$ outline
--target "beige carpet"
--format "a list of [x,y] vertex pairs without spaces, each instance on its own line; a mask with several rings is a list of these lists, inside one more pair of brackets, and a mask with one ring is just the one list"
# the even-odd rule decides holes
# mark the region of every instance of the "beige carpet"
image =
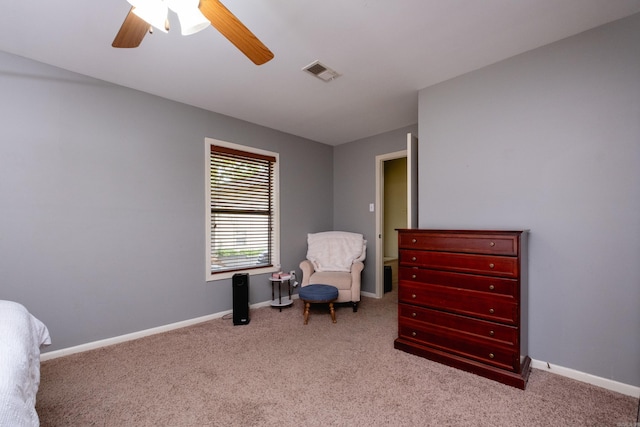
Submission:
[[301,301],[296,300],[293,307],[279,311],[270,307],[252,310],[250,325],[234,326],[230,319],[220,319],[118,345],[44,362],[37,406],[42,426],[457,426],[635,426],[638,407],[637,399],[538,370],[533,370],[526,391],[520,390],[393,349],[393,341],[397,334],[395,291],[379,300],[364,298],[357,313],[345,306],[337,308],[337,323],[332,325],[328,312],[313,310],[308,326],[303,325]]

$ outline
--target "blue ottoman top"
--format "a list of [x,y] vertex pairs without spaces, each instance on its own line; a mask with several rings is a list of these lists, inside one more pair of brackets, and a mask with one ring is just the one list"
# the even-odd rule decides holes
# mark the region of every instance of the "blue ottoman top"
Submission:
[[338,296],[338,289],[334,286],[322,284],[314,284],[312,285],[308,285],[300,288],[299,294],[299,298],[303,300],[316,301],[330,301],[336,299]]

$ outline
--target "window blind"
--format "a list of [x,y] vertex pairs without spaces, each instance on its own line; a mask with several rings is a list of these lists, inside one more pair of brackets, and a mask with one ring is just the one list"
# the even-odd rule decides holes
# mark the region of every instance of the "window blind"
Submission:
[[273,244],[274,240],[273,232],[274,210],[273,202],[275,157],[220,146],[212,145],[210,158],[211,226],[211,273],[224,272],[269,266],[272,265]]

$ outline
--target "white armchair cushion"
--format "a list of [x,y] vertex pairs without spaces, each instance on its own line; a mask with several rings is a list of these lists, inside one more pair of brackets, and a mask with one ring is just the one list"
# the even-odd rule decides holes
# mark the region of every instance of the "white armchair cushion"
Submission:
[[334,286],[340,290],[350,290],[352,286],[352,277],[350,272],[315,272],[310,279],[309,284],[330,284]]

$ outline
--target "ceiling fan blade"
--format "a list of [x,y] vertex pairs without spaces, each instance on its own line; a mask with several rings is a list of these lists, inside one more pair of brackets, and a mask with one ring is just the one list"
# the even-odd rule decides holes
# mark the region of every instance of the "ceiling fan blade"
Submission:
[[134,48],[139,46],[148,31],[150,27],[148,23],[143,20],[133,13],[134,7],[132,7],[126,17],[112,44],[113,47],[118,48]]
[[273,53],[218,0],[200,0],[200,10],[216,29],[223,35],[241,51],[253,62],[257,65],[263,64],[275,57]]

